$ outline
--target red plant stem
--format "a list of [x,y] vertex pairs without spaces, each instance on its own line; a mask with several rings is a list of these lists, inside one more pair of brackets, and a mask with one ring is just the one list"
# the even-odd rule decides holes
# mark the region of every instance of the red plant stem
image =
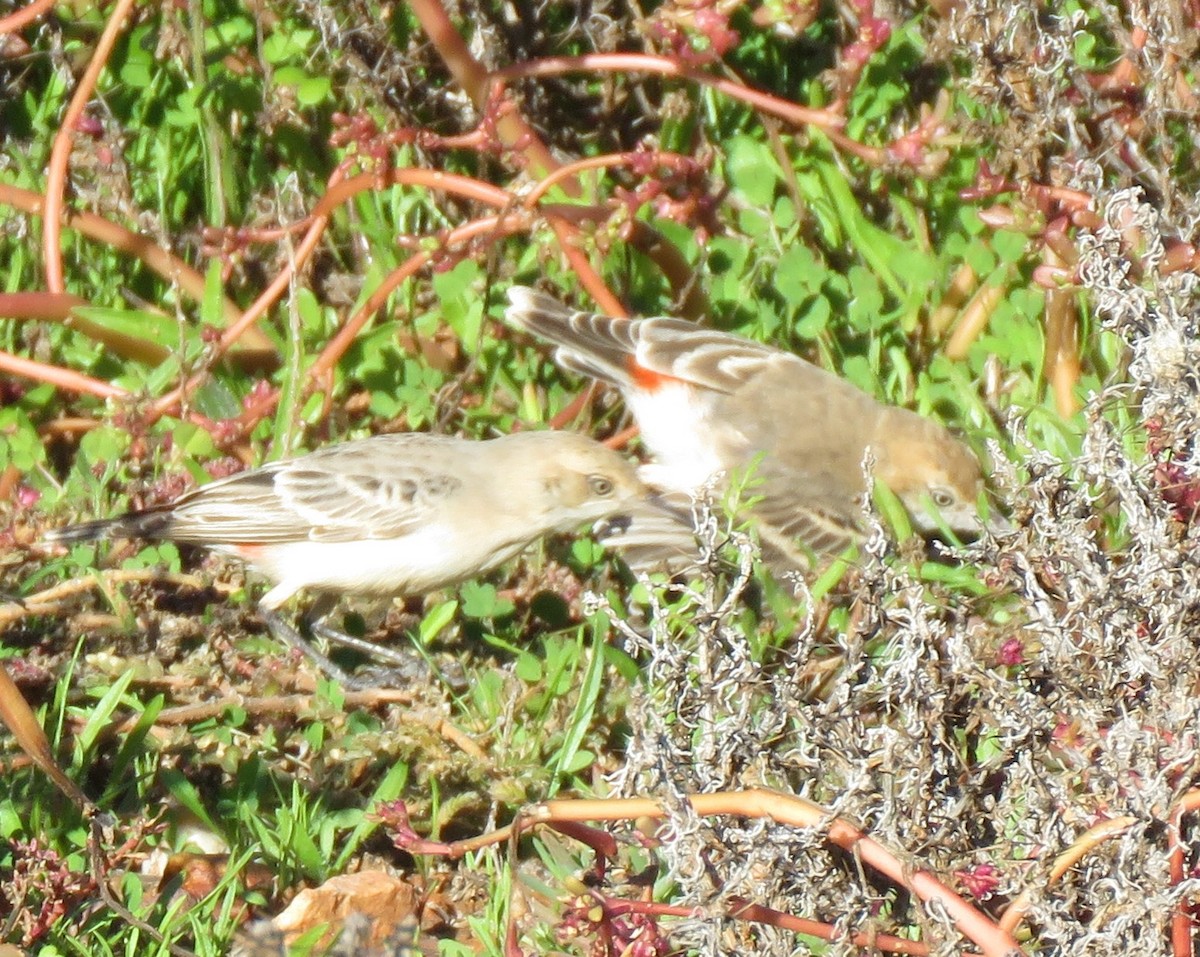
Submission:
[[599,383],[593,381],[567,405],[548,422],[551,429],[560,429],[577,418],[582,412],[588,408],[595,394],[600,387]]
[[[882,951],[923,957],[931,952],[928,945],[886,934],[870,934],[854,931],[843,933],[830,924],[792,915],[738,898],[732,898],[727,902],[726,913],[729,918],[767,924],[832,942],[847,939],[857,947],[876,948]],[[606,911],[614,914],[633,913],[655,916],[697,917],[697,908],[643,901],[606,899],[602,900]]]
[[515,78],[552,76],[581,71],[612,72],[648,72],[687,80],[711,87],[722,93],[796,125],[811,125],[827,131],[838,131],[845,125],[845,117],[828,110],[804,107],[783,99],[685,65],[677,59],[655,55],[624,53],[608,53],[544,58],[511,65],[491,73],[491,80],[504,84]]
[[4,18],[0,18],[0,35],[3,35],[16,32],[39,18],[53,7],[57,0],[36,0],[25,8],[16,11]]
[[603,279],[591,265],[586,254],[578,245],[579,229],[561,217],[547,214],[547,220],[558,239],[560,248],[572,269],[578,276],[583,287],[597,303],[602,311],[617,317],[624,317],[628,314],[620,301],[608,288]]
[[[604,169],[629,165],[637,161],[644,161],[647,157],[647,153],[634,151],[586,158],[564,165],[541,180],[521,201],[527,207],[532,207],[555,185],[584,171],[594,169]],[[679,168],[692,161],[682,155],[666,152],[654,154],[654,160],[658,165]]]
[[611,860],[619,853],[620,847],[615,837],[607,831],[581,824],[577,822],[565,822],[560,826],[555,828],[560,833],[589,847],[599,858]]
[[[224,332],[209,362],[215,362],[275,304],[291,282],[295,271],[300,270],[316,250],[332,212],[338,204],[325,202],[343,185],[342,171],[339,167],[329,178],[328,187],[308,220],[308,230],[288,265],[271,282],[246,311]],[[209,373],[203,370],[155,402],[149,413],[151,422],[175,408],[207,378]],[[351,190],[347,198],[355,193]]]
[[645,54],[613,53],[547,58],[514,64],[494,72],[490,78],[502,86],[513,78],[549,76],[588,70],[619,72],[641,71],[679,78],[711,87],[732,98],[746,103],[763,112],[798,126],[811,125],[823,130],[833,143],[845,151],[874,166],[882,165],[888,158],[887,150],[859,143],[842,133],[846,118],[838,111],[830,108],[816,109],[802,106],[731,80],[714,76],[686,65],[672,58]]
[[61,293],[65,291],[60,243],[65,188],[72,141],[77,121],[92,97],[98,78],[106,63],[127,16],[136,0],[117,0],[114,6],[91,59],[64,114],[59,130],[55,137],[48,166],[44,211],[43,241],[44,265],[47,286],[50,292]]
[[[386,277],[380,285],[327,345],[308,372],[310,380],[317,380],[329,373],[370,318],[385,305],[388,297],[402,283],[431,261],[434,253],[422,251],[412,256]],[[443,249],[453,249],[481,236],[491,233],[497,238],[525,230],[530,225],[527,217],[509,214],[478,219],[450,231],[443,244]]]
[[512,196],[508,191],[473,178],[429,169],[404,167],[388,171],[381,184],[379,175],[375,173],[362,173],[344,180],[331,187],[314,208],[312,216],[327,216],[336,208],[355,195],[390,185],[419,186],[432,190],[454,194],[498,208],[504,208],[512,202]]
[[[483,111],[488,104],[490,89],[488,70],[473,56],[439,0],[409,0],[408,6],[417,18],[447,67],[478,109]],[[544,175],[557,169],[559,164],[518,112],[497,117],[495,129],[506,146],[522,151],[531,162],[535,175]],[[577,194],[568,189],[569,196]]]
[[75,371],[45,364],[0,351],[0,371],[6,372],[43,382],[71,391],[94,395],[101,398],[111,398],[126,397],[130,394],[119,387],[97,380]]
[[[205,294],[205,276],[161,248],[148,238],[133,232],[92,213],[78,212],[66,216],[63,225],[90,239],[110,244],[122,252],[135,256],[149,268],[168,282],[177,282],[182,290],[196,301],[201,301]],[[0,202],[35,216],[43,214],[44,198],[41,194],[0,182]],[[242,313],[234,302],[226,297],[222,301],[224,319],[227,324],[236,321]],[[256,350],[274,348],[266,337],[256,337],[250,346]]]
[[0,293],[0,318],[11,318],[61,321],[70,315],[72,309],[79,306],[88,306],[88,301],[72,294],[59,294],[32,291],[28,292]]
[[[691,795],[688,799],[697,815],[728,814],[750,818],[764,818],[799,827],[823,827],[828,840],[853,854],[900,886],[915,894],[928,905],[938,908],[948,915],[960,932],[979,945],[985,957],[1009,957],[1022,952],[1016,940],[928,871],[913,870],[880,844],[843,819],[830,817],[824,809],[801,798],[761,789],[739,792]],[[546,802],[533,808],[526,819],[530,823],[551,824],[558,820],[626,820],[640,817],[663,818],[667,812],[660,802],[650,799],[614,799],[610,800],[563,800]]]
[[76,807],[82,814],[89,815],[96,810],[95,805],[61,769],[43,728],[8,671],[0,663],[0,718],[29,758],[40,768]]
[[[287,289],[294,271],[300,269],[312,256],[323,234],[328,222],[328,216],[313,216],[307,233],[298,246],[291,261],[241,317],[227,328],[213,351],[210,362],[214,362],[227,352],[237,340],[259,320]],[[206,380],[208,371],[202,370],[166,395],[155,401],[148,414],[149,423],[178,407],[188,396]],[[331,184],[336,185],[339,175],[336,171],[331,179]]]
[[[1168,829],[1170,877],[1172,885],[1178,885],[1185,880],[1185,864],[1182,837],[1182,820],[1185,815],[1200,809],[1200,790],[1191,790],[1183,795],[1171,810]],[[1194,921],[1187,911],[1187,905],[1182,901],[1177,904],[1171,919],[1171,941],[1173,957],[1193,957],[1195,952],[1193,944]]]
[[631,425],[616,434],[605,440],[604,444],[610,448],[617,449],[621,449],[640,434],[640,429],[635,425]]
[[[293,268],[299,269],[311,256],[335,208],[359,193],[381,187],[379,175],[367,172],[341,181],[336,172],[324,197],[315,205],[308,232],[297,248],[293,263],[283,270],[245,313],[226,329],[210,360],[219,359],[278,299],[289,285]],[[429,263],[432,253],[418,252],[392,273],[327,345],[309,371],[310,382],[326,377],[362,328],[385,303],[392,290]],[[444,191],[503,209],[512,205],[509,192],[469,177],[423,169],[403,168],[389,171],[383,185],[411,185]],[[547,205],[543,211],[558,233],[566,254],[594,295],[597,281],[602,297],[606,291],[578,249],[568,239],[578,231],[570,220],[596,220],[609,213],[606,208]],[[528,211],[511,212],[475,221],[453,230],[446,238],[442,248],[451,248],[492,231],[499,237],[527,230],[533,221]],[[158,400],[150,407],[150,421],[172,410],[207,378],[203,371]],[[619,303],[608,293],[619,314],[624,314]]]

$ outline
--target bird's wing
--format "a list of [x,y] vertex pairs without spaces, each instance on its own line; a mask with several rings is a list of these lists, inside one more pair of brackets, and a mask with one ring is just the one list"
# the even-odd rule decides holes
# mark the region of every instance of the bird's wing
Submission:
[[733,334],[702,328],[684,320],[662,317],[633,321],[634,356],[639,367],[652,373],[682,380],[707,390],[731,394],[765,371],[781,363],[797,375],[802,375],[805,368],[814,368],[799,357]]
[[431,521],[447,499],[462,487],[461,480],[444,470],[383,459],[370,463],[371,467],[295,467],[280,474],[276,483],[281,495],[295,512],[311,522],[308,538],[321,541],[344,541],[360,539],[388,539],[400,537]]
[[293,460],[276,463],[201,487],[172,507],[170,537],[197,543],[247,542],[274,543],[304,540],[334,542],[401,537],[428,522],[443,502],[461,486],[461,481],[444,470],[400,459],[360,443],[349,443]]
[[846,523],[845,516],[813,507],[800,507],[786,514],[782,514],[756,507],[755,512],[765,562],[775,570],[797,569],[806,570],[820,566],[824,559],[834,558],[862,536],[857,527]]
[[690,500],[680,494],[675,500],[661,508],[645,503],[600,521],[593,526],[593,536],[607,548],[615,550],[630,569],[638,573],[665,571],[671,574],[681,573],[697,564],[700,554],[692,521]]
[[858,506],[853,489],[844,488],[839,478],[813,470],[785,469],[767,461],[756,473],[757,482],[748,491],[766,563],[776,570],[787,568],[805,570],[822,565],[822,560],[835,556],[861,537],[858,521]]
[[[824,561],[839,554],[860,537],[859,530],[842,510],[816,501],[799,502],[794,494],[786,497],[754,499],[752,529],[759,543],[764,563],[776,574],[820,568]],[[598,541],[617,552],[634,572],[665,571],[673,575],[686,572],[699,566],[701,558],[699,539],[693,525],[692,505],[686,496],[676,496],[674,509],[667,511],[654,508],[633,509],[598,523],[593,531]]]

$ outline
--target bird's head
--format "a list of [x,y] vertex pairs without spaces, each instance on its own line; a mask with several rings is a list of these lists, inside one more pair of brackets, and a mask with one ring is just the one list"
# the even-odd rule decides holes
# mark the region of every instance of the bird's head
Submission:
[[979,460],[970,448],[942,426],[905,410],[893,409],[889,421],[872,447],[876,460],[875,474],[902,502],[910,514],[917,530],[926,535],[939,531],[938,519],[956,533],[976,535],[984,528],[978,512],[978,501],[983,488],[983,477]]
[[611,516],[647,499],[651,494],[638,476],[634,464],[615,451],[584,436],[561,432],[522,433],[524,441],[529,443],[528,456],[535,464],[530,476],[538,486],[537,499],[543,503],[548,523],[556,533],[572,531],[582,524]]

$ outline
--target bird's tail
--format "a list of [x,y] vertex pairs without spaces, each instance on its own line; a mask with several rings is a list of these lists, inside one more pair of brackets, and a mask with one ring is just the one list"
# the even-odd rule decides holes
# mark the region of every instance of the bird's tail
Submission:
[[152,510],[128,513],[114,518],[95,520],[67,526],[50,531],[44,536],[48,543],[65,544],[108,538],[130,538],[159,539],[168,536],[172,521],[169,510]]
[[637,320],[620,319],[593,313],[572,310],[553,298],[528,287],[516,286],[509,290],[510,305],[505,314],[509,323],[557,346],[556,361],[570,370],[621,386],[631,384],[637,343]]

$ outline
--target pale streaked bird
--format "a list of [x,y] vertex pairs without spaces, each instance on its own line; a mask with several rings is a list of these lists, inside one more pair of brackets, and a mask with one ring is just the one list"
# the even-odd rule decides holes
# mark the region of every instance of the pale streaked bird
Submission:
[[[47,536],[49,541],[63,543],[109,537],[166,540],[204,546],[241,559],[274,583],[259,604],[269,625],[295,644],[298,637],[275,611],[301,589],[333,596],[349,594],[384,597],[424,594],[490,571],[545,536],[572,531],[646,501],[648,493],[632,465],[618,453],[583,435],[547,431],[519,433],[483,441],[417,433],[389,434],[338,444],[209,483],[167,505],[58,529]],[[318,632],[340,640],[346,637],[327,628]]]
[[642,474],[663,489],[693,495],[721,474],[750,473],[754,516],[765,557],[776,568],[810,568],[812,561],[837,554],[858,537],[866,452],[874,458],[873,474],[898,496],[923,534],[939,530],[935,512],[956,533],[975,533],[981,528],[976,503],[983,486],[980,464],[974,453],[943,426],[905,409],[886,405],[849,383],[791,353],[729,333],[710,330],[676,318],[621,319],[574,310],[528,287],[509,290],[508,322],[556,345],[555,359],[562,367],[613,384],[621,391],[655,463]]

